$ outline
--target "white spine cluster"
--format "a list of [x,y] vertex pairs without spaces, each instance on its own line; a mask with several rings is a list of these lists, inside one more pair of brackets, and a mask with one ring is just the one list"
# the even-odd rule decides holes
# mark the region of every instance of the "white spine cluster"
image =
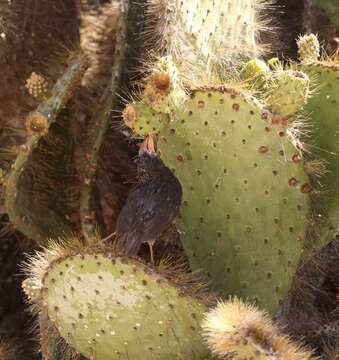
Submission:
[[166,52],[172,55],[179,66],[184,64],[188,68],[199,68],[203,67],[208,69],[225,64],[235,64],[240,61],[259,56],[262,50],[259,44],[259,32],[265,28],[265,23],[262,19],[263,8],[268,5],[261,0],[188,0],[184,1],[176,0],[165,2],[161,0],[153,0],[149,11],[153,21],[150,26],[157,24],[155,32],[158,39],[160,48],[166,48]]
[[316,35],[312,34],[301,36],[300,36],[298,40],[297,41],[298,48],[299,58],[301,62],[306,64],[315,62],[319,59],[320,55],[320,48],[319,41]]
[[292,343],[289,338],[281,334],[267,314],[259,310],[254,306],[246,303],[236,298],[226,302],[220,302],[217,307],[206,314],[205,319],[202,325],[204,335],[209,347],[213,353],[221,358],[231,358],[235,360],[257,359],[264,360],[308,360],[315,359],[311,352],[297,344]]

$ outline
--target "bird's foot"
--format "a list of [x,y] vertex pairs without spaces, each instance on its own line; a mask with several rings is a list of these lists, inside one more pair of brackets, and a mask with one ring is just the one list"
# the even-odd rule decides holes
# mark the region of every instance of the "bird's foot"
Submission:
[[150,253],[151,261],[152,266],[154,266],[154,258],[153,247],[155,242],[154,240],[152,241],[148,241],[147,243],[150,249]]

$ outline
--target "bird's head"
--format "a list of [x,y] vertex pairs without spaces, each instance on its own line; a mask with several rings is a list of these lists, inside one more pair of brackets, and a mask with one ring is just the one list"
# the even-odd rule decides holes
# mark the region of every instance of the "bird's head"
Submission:
[[158,174],[160,169],[164,167],[164,166],[157,152],[157,146],[156,137],[150,133],[141,144],[139,150],[138,168],[139,178],[141,181],[151,176],[153,177]]

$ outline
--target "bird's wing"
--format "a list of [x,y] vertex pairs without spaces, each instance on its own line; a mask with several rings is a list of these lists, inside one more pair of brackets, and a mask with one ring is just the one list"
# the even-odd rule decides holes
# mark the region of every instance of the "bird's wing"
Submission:
[[138,185],[133,189],[131,190],[125,204],[118,217],[116,227],[116,231],[118,236],[117,251],[130,256],[137,255],[143,241],[142,235],[144,231],[144,219],[145,213],[143,210],[145,206],[145,203],[151,195],[149,187],[144,185]]
[[[129,195],[125,205],[120,214],[117,223],[117,233],[121,235],[118,245],[118,249],[130,255],[137,253],[142,243],[151,240],[155,239],[171,224],[179,209],[181,201],[181,187],[178,192],[176,183],[172,185],[172,179],[169,181],[161,181],[153,183],[138,185]],[[172,189],[174,185],[176,188]]]

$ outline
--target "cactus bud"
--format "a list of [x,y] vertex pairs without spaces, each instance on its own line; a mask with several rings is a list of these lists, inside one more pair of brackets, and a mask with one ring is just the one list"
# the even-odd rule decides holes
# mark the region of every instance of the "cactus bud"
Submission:
[[288,118],[300,111],[306,103],[309,96],[310,79],[304,72],[288,70],[286,71],[277,71],[267,100],[271,107],[274,113],[279,113],[283,118]]
[[267,86],[267,81],[270,69],[269,68],[265,62],[259,59],[252,59],[245,64],[240,74],[240,78],[243,80],[250,82],[254,87],[259,89],[264,88]]
[[48,89],[48,84],[45,78],[39,74],[32,72],[30,76],[26,81],[26,85],[25,86],[28,91],[30,95],[37,99],[41,99],[45,96],[46,96]]
[[316,35],[312,34],[301,36],[300,36],[298,40],[297,41],[299,58],[301,62],[306,64],[309,63],[315,62],[319,59],[320,53],[320,48],[319,41]]

